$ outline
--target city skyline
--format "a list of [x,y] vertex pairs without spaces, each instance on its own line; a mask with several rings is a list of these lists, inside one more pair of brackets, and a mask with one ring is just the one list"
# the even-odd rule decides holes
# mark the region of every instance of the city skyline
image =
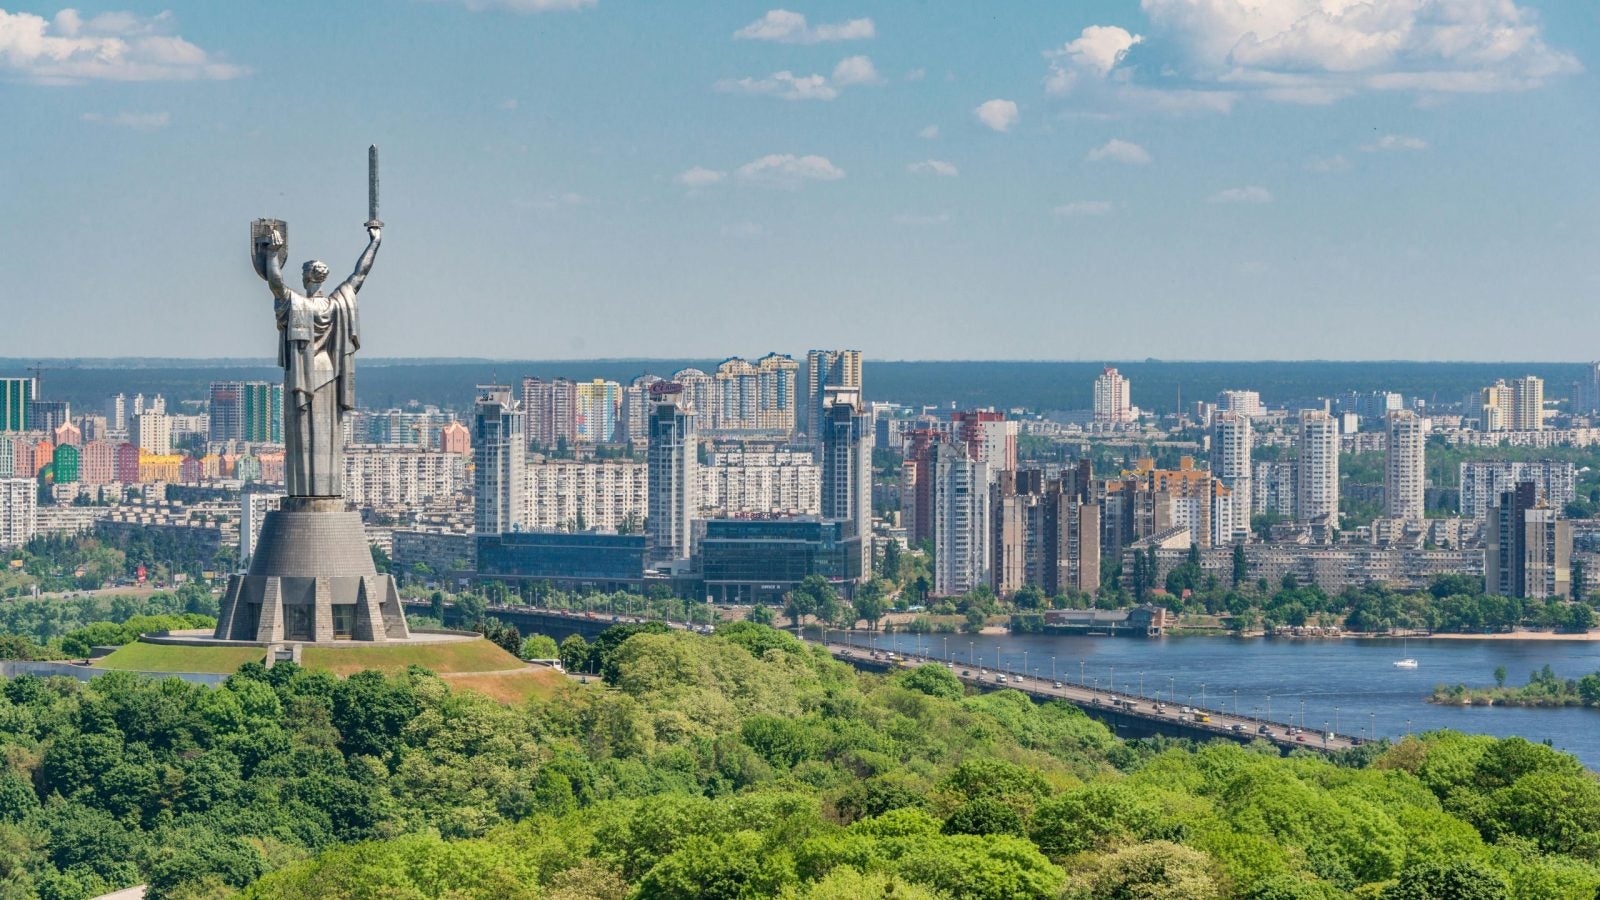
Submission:
[[[259,292],[242,249],[246,222],[264,214],[287,219],[291,257],[324,259],[339,274],[360,252],[364,146],[383,147],[387,238],[365,341],[375,357],[563,358],[713,354],[720,346],[835,345],[841,321],[871,359],[1591,359],[1583,334],[1596,316],[1578,305],[1600,282],[1588,263],[1600,190],[1575,175],[1600,149],[1592,69],[1600,22],[1593,9],[1547,2],[1394,3],[1374,21],[1324,14],[1307,0],[1253,18],[1241,4],[1150,0],[1046,10],[943,10],[935,23],[909,4],[715,5],[686,17],[605,2],[400,3],[372,22],[303,2],[283,8],[299,25],[291,42],[253,27],[241,9],[179,2],[167,13],[39,4],[0,13],[0,34],[11,38],[0,102],[18,127],[0,158],[5,207],[0,292],[51,301],[17,305],[0,354],[182,356],[199,336],[228,356],[265,357],[271,348],[248,319]],[[352,53],[363,60],[336,84],[311,73]],[[126,51],[109,62],[93,55],[111,41]],[[604,63],[629,53],[632,70]]]

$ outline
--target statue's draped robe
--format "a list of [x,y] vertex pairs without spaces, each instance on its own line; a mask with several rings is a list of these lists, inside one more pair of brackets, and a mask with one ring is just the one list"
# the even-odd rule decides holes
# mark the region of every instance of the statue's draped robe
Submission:
[[293,497],[342,497],[342,421],[344,413],[354,408],[354,354],[359,348],[359,327],[355,290],[346,282],[324,297],[320,291],[309,297],[290,291],[274,305],[280,335],[279,364],[284,368],[285,470],[286,493]]

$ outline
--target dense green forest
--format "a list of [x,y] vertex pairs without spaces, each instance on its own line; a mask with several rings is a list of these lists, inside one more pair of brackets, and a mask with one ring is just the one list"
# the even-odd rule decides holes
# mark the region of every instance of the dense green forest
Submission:
[[1573,759],[1541,745],[1439,732],[1330,759],[1302,751],[1284,759],[1265,746],[1121,740],[1071,706],[1035,704],[1016,691],[967,696],[949,672],[934,665],[891,676],[861,674],[765,625],[724,624],[714,636],[642,631],[589,645],[602,677],[517,707],[458,690],[420,669],[393,678],[367,672],[343,680],[291,666],[246,666],[219,689],[112,674],[90,683],[18,677],[0,688],[0,896],[74,898],[145,881],[153,898],[338,898],[889,897],[994,898],[1586,898],[1600,886],[1600,784]]

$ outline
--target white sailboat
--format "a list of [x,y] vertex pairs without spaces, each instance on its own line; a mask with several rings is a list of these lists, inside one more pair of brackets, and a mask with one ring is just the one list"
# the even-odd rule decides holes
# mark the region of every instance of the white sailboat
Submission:
[[[1401,659],[1397,660],[1392,663],[1393,667],[1403,669],[1414,669],[1418,668],[1419,664],[1417,660],[1407,655]],[[1407,652],[1408,640],[1403,637],[1403,653]]]

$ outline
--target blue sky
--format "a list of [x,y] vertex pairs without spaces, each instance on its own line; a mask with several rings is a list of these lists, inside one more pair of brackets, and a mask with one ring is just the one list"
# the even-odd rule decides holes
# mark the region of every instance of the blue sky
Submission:
[[362,297],[365,352],[373,355],[527,358],[750,355],[852,345],[874,358],[1583,360],[1600,357],[1599,4],[1518,0],[1146,0],[1136,2],[688,4],[555,0],[402,0],[362,3],[286,2],[0,6],[0,355],[268,356],[274,348],[269,294],[247,264],[248,220],[263,215],[287,219],[292,259],[321,258],[342,274],[364,246],[366,144],[382,147],[386,243]]

